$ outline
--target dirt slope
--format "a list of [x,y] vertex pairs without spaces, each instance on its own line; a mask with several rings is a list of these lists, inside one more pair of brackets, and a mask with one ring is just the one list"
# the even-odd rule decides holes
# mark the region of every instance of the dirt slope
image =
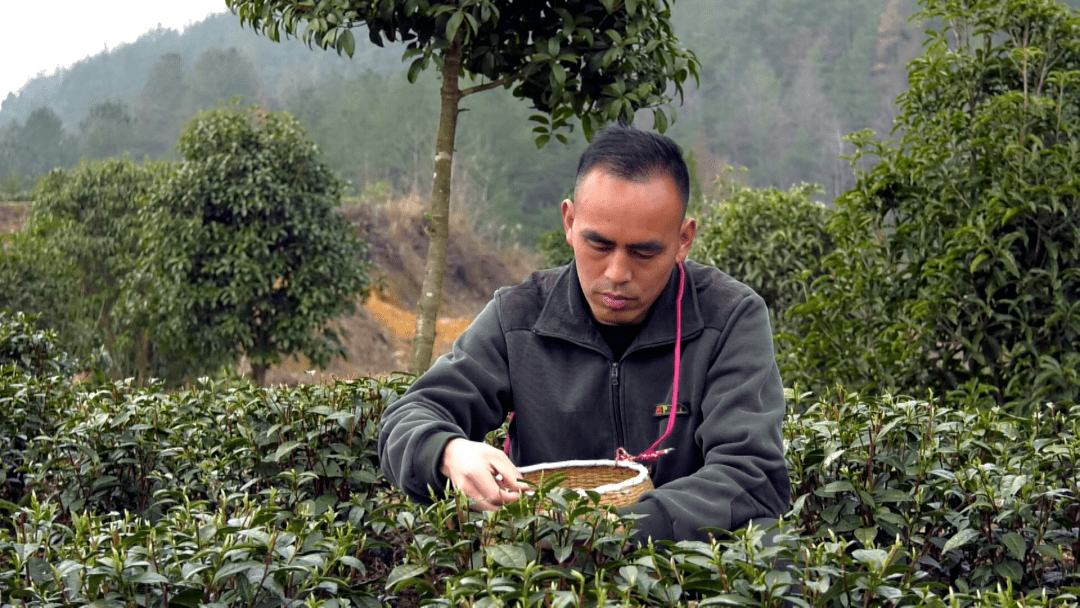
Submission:
[[[352,378],[377,375],[407,369],[409,347],[415,324],[414,310],[420,291],[428,243],[423,216],[426,209],[419,199],[412,198],[378,203],[348,204],[342,208],[343,214],[356,228],[358,235],[369,244],[369,256],[374,265],[373,276],[375,290],[355,314],[335,321],[347,334],[344,344],[348,359],[334,359],[325,371],[309,373],[311,366],[303,357],[288,360],[268,371],[267,382],[271,384],[316,382],[330,378]],[[448,351],[453,341],[487,302],[498,287],[516,283],[541,265],[541,259],[537,254],[519,249],[499,249],[473,234],[465,217],[453,216],[442,307],[437,327],[436,356]],[[30,213],[28,204],[0,202],[0,232],[17,231]],[[251,368],[242,360],[239,371],[246,372]]]

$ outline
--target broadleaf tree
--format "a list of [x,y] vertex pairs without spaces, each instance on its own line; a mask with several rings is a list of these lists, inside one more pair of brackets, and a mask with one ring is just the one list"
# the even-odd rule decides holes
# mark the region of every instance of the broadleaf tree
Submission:
[[1052,0],[923,0],[922,18],[944,24],[940,31],[930,32],[924,55],[909,64],[910,89],[898,99],[897,140],[879,141],[864,132],[853,135],[858,157],[877,157],[875,168],[859,175],[857,186],[839,198],[831,226],[838,248],[823,261],[824,273],[815,283],[806,303],[791,311],[801,324],[804,340],[792,351],[803,369],[784,370],[785,377],[815,386],[837,382],[849,389],[867,391],[930,391],[943,398],[955,394],[1026,415],[1051,403],[1067,406],[1080,398],[1080,228],[1080,48],[1080,14]]
[[183,159],[172,175],[152,194],[144,211],[142,265],[129,275],[127,311],[132,318],[160,319],[161,329],[178,343],[186,359],[173,364],[187,375],[212,372],[244,355],[250,360],[255,384],[263,385],[268,367],[286,356],[304,353],[315,366],[325,366],[333,354],[345,354],[331,322],[354,309],[356,298],[366,293],[368,283],[366,246],[339,212],[342,181],[330,170],[298,121],[284,112],[264,112],[253,105],[247,108],[221,107],[197,114],[182,130],[177,148]]
[[697,79],[699,65],[694,54],[680,45],[670,23],[672,0],[463,0],[441,2],[426,0],[327,0],[298,3],[291,0],[225,0],[240,20],[278,42],[282,35],[299,37],[308,44],[352,56],[356,45],[355,28],[366,28],[369,41],[381,47],[386,41],[402,41],[407,45],[402,60],[411,60],[407,76],[414,82],[421,72],[434,65],[441,74],[440,109],[428,230],[430,239],[410,366],[413,372],[422,372],[430,363],[443,282],[448,234],[451,170],[458,117],[464,97],[502,87],[539,110],[532,117],[538,147],[553,137],[564,142],[576,116],[587,138],[607,121],[632,120],[638,110],[652,108],[655,129],[663,131],[669,122],[667,105],[691,78]]
[[23,230],[11,238],[10,245],[0,252],[0,284],[11,287],[0,293],[0,305],[40,315],[40,323],[56,331],[67,352],[86,360],[101,346],[108,359],[97,361],[111,373],[126,377],[146,378],[153,372],[145,351],[153,340],[153,326],[131,324],[115,307],[123,297],[123,277],[136,265],[137,245],[143,229],[137,216],[150,192],[171,170],[170,163],[150,160],[139,165],[126,158],[81,163],[72,169],[54,169],[43,175],[34,191],[33,213]]

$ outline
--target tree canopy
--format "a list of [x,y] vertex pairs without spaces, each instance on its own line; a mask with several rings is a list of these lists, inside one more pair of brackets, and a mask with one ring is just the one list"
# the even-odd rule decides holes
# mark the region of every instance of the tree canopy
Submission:
[[224,107],[200,113],[184,127],[177,146],[184,160],[150,199],[143,236],[144,260],[141,272],[132,274],[135,291],[146,294],[129,305],[166,324],[174,340],[181,342],[192,363],[233,361],[239,354],[249,357],[256,382],[261,384],[268,366],[289,355],[304,353],[316,366],[325,366],[331,355],[341,353],[339,339],[330,321],[354,309],[357,296],[365,294],[368,283],[366,249],[339,212],[341,182],[329,169],[299,123],[287,113],[267,113],[253,106],[244,109]]
[[880,159],[873,169],[860,175],[858,185],[839,199],[832,227],[839,246],[824,262],[824,274],[814,285],[807,303],[793,311],[801,320],[806,339],[793,350],[806,367],[788,376],[818,386],[824,377],[853,389],[931,391],[940,396],[956,390],[1025,412],[1047,402],[1074,403],[1080,394],[1080,257],[1075,244],[1080,241],[1080,62],[1080,16],[1052,0],[964,1],[926,0],[924,17],[944,24],[942,31],[934,32],[923,56],[910,64],[911,89],[899,98],[898,139],[881,141],[864,132],[855,138],[859,153]]
[[451,179],[460,102],[469,95],[497,88],[510,89],[515,97],[528,101],[539,113],[532,116],[537,145],[542,147],[552,136],[566,143],[565,133],[574,127],[572,119],[579,118],[586,137],[605,122],[619,119],[631,121],[638,110],[652,107],[655,127],[663,132],[669,120],[663,106],[670,101],[669,84],[681,98],[684,84],[699,73],[695,55],[678,44],[671,25],[671,0],[529,1],[465,0],[461,2],[430,2],[422,0],[329,0],[315,4],[296,4],[287,0],[226,0],[242,22],[253,26],[275,41],[292,34],[312,45],[352,56],[356,46],[353,27],[366,27],[369,41],[381,47],[385,41],[401,41],[407,44],[403,59],[412,59],[407,75],[412,82],[433,63],[441,73],[440,116],[436,140],[429,226],[429,251],[420,298],[410,368],[421,373],[430,364],[441,295],[447,245]]

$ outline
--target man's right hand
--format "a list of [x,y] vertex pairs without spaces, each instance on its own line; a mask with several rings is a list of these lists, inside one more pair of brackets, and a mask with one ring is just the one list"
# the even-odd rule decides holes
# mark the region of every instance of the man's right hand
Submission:
[[461,437],[450,440],[444,449],[440,470],[443,475],[450,479],[454,486],[471,500],[471,508],[479,510],[496,510],[499,506],[514,502],[519,498],[519,492],[527,490],[529,486],[518,481],[521,477],[517,469],[504,452],[485,443],[470,441]]

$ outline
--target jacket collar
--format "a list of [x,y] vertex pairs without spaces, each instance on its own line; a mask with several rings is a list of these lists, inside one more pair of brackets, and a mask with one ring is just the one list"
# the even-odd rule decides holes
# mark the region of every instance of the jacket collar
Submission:
[[[595,326],[580,284],[575,264],[571,263],[563,268],[548,295],[540,315],[532,329],[539,334],[561,338],[604,352],[611,351]],[[656,346],[674,343],[676,322],[675,306],[679,287],[679,273],[677,265],[673,269],[667,285],[653,305],[640,332],[628,349],[627,353],[642,347]],[[691,338],[701,331],[704,325],[698,304],[691,268],[694,263],[688,261],[684,263],[686,273],[685,289],[682,305],[682,340]]]

